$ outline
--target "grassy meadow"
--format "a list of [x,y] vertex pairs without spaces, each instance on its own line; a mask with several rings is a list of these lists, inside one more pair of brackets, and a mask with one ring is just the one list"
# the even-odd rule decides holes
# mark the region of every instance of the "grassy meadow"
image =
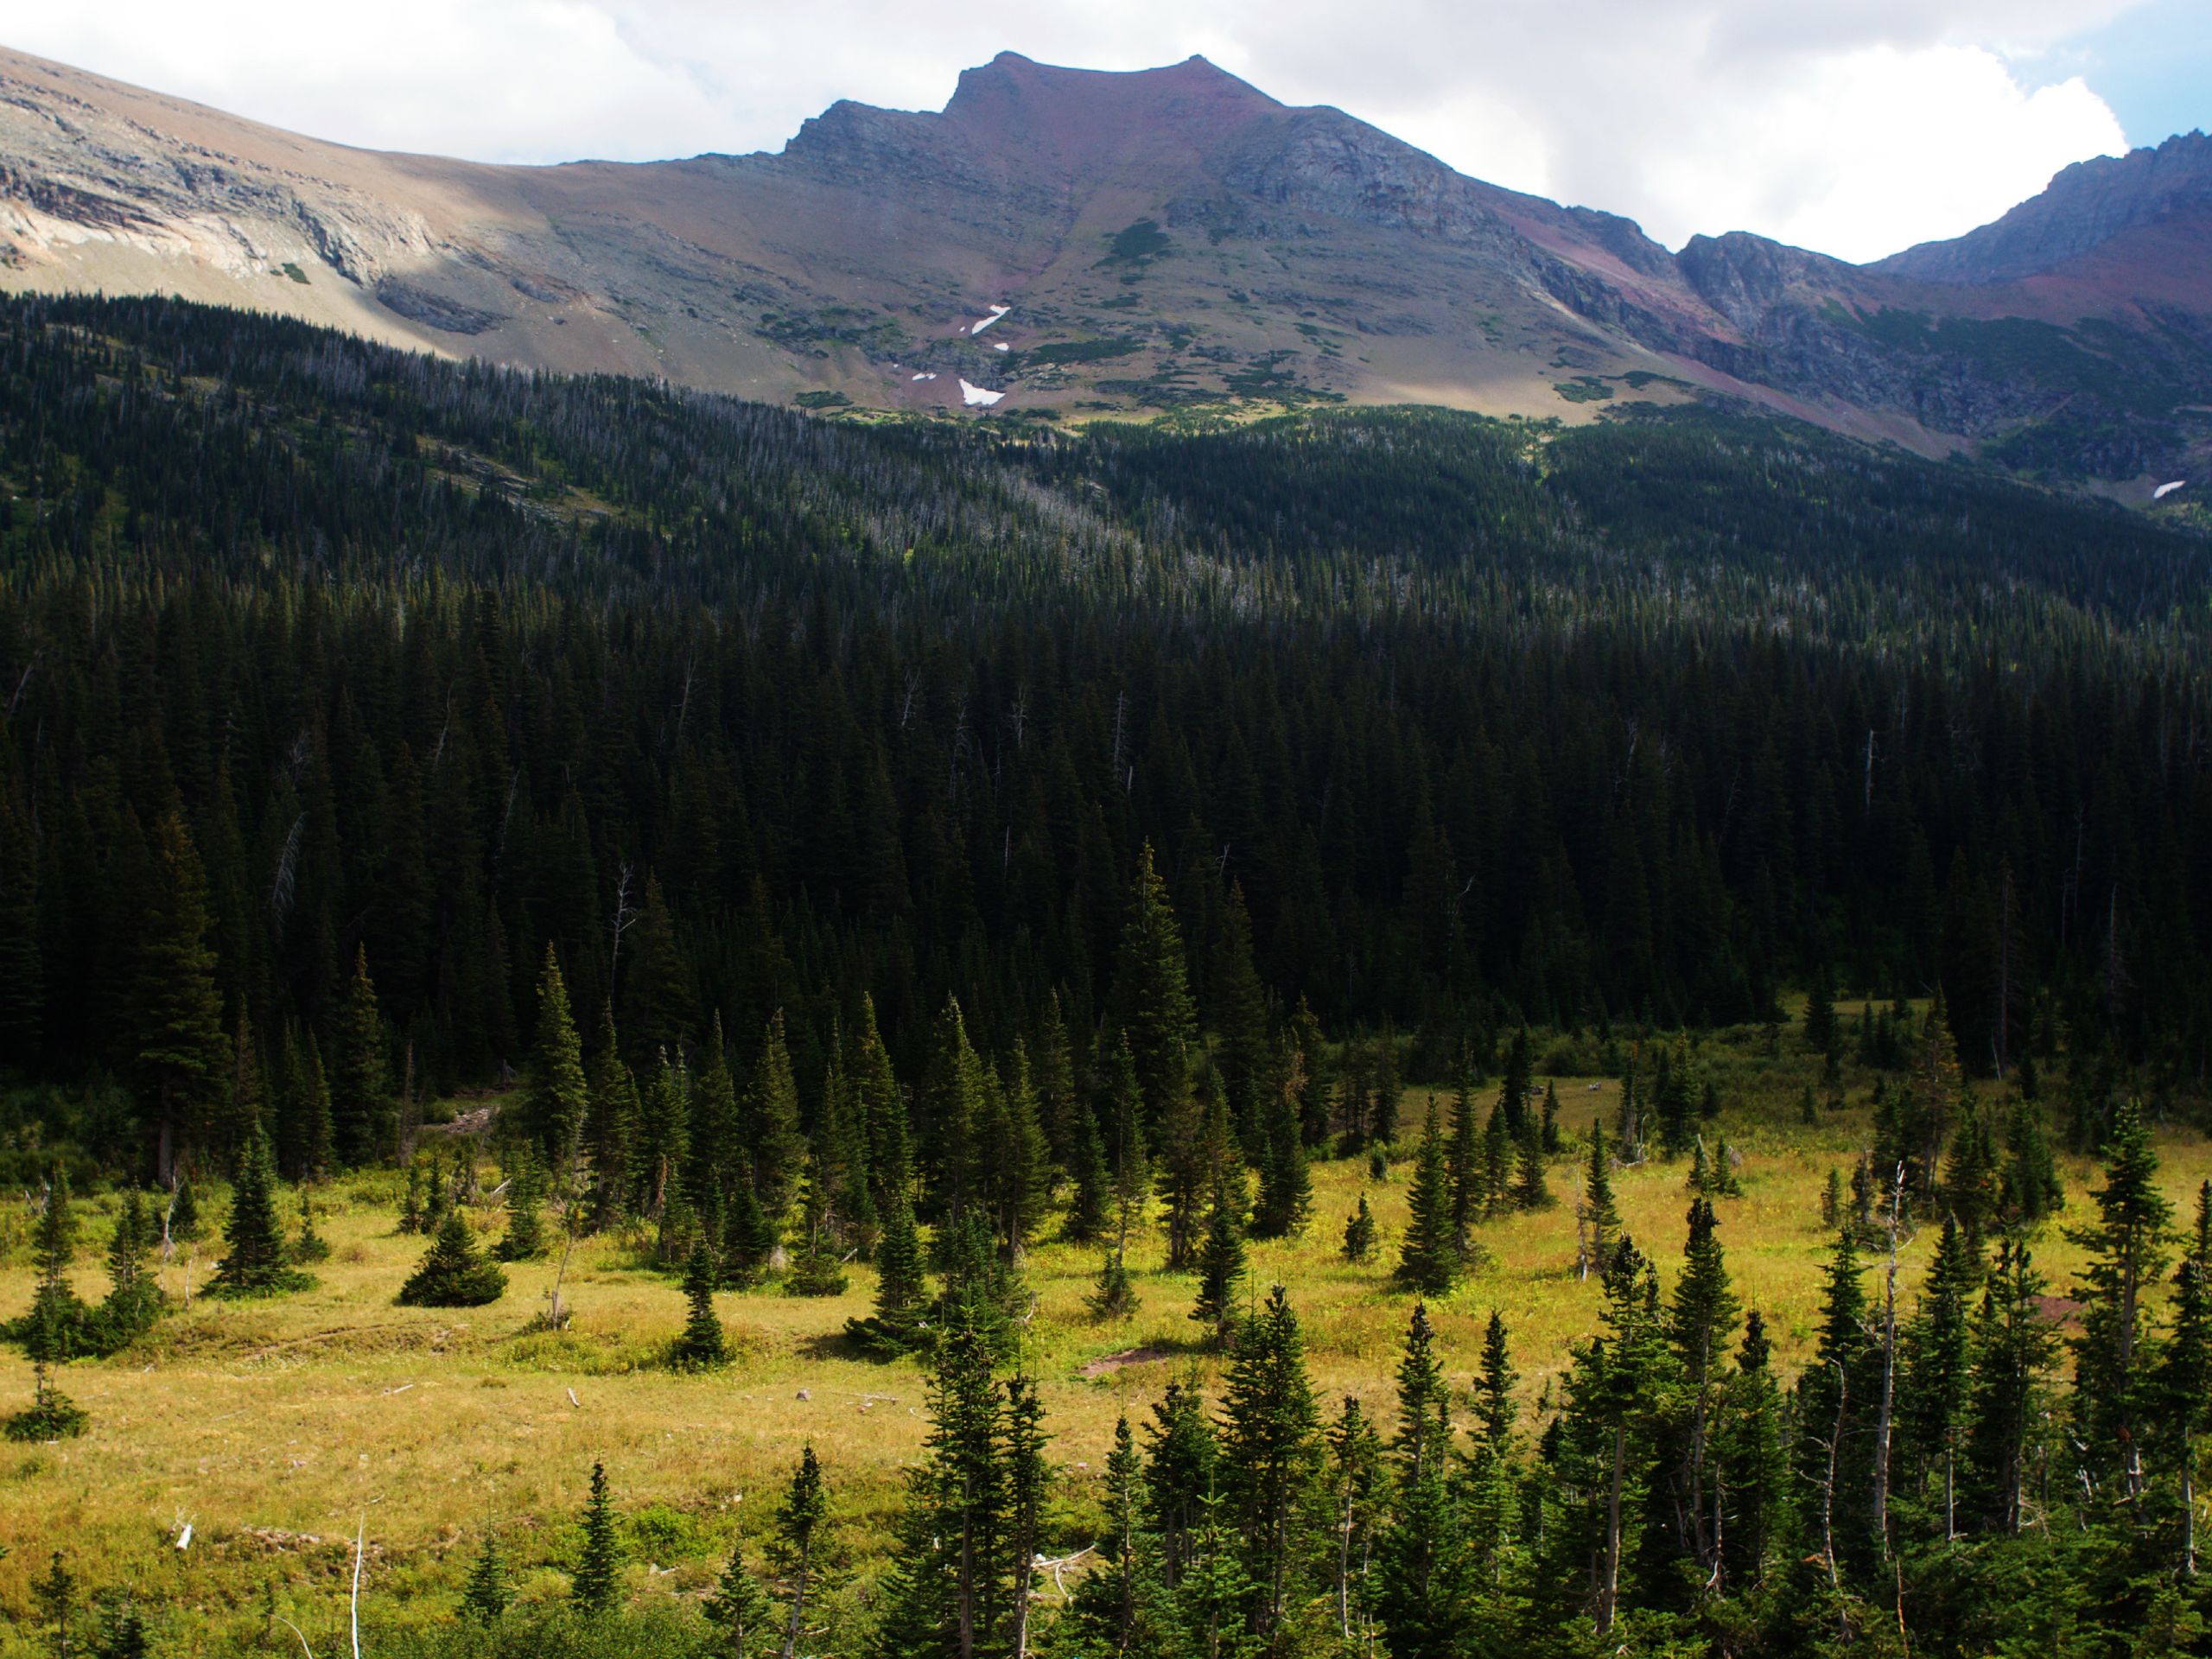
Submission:
[[[66,1367],[60,1384],[92,1418],[82,1440],[0,1449],[0,1656],[44,1650],[24,1631],[29,1580],[61,1548],[87,1587],[126,1585],[160,1616],[164,1652],[200,1652],[289,1637],[271,1612],[334,1647],[343,1621],[354,1529],[365,1528],[365,1630],[446,1614],[486,1526],[499,1529],[524,1599],[558,1596],[593,1459],[603,1459],[627,1523],[633,1599],[703,1592],[749,1511],[754,1534],[804,1440],[825,1464],[847,1567],[841,1596],[862,1594],[899,1503],[899,1476],[923,1436],[924,1374],[912,1360],[882,1365],[852,1357],[840,1338],[847,1318],[868,1310],[873,1274],[858,1267],[841,1298],[788,1298],[776,1287],[718,1298],[739,1358],[724,1372],[683,1375],[659,1363],[684,1314],[675,1281],[645,1266],[641,1240],[585,1239],[568,1267],[569,1331],[529,1332],[556,1269],[552,1260],[512,1266],[505,1298],[479,1310],[401,1309],[392,1297],[427,1241],[397,1232],[399,1177],[383,1173],[338,1182],[317,1196],[317,1227],[333,1248],[311,1291],[261,1302],[213,1301],[197,1294],[219,1251],[220,1200],[207,1204],[210,1236],[160,1270],[173,1302],[194,1298],[119,1357]],[[1719,1203],[1738,1294],[1765,1313],[1786,1376],[1810,1348],[1826,1238],[1819,1211],[1827,1171],[1848,1167],[1867,1135],[1869,1076],[1847,1070],[1844,1105],[1802,1125],[1797,1102],[1820,1064],[1793,1034],[1751,1030],[1707,1038],[1700,1054],[1724,1104],[1708,1134],[1742,1153],[1742,1196]],[[1136,1251],[1141,1308],[1131,1321],[1100,1325],[1084,1311],[1097,1253],[1047,1242],[1026,1262],[1038,1304],[1027,1338],[1066,1476],[1067,1548],[1090,1541],[1089,1492],[1120,1411],[1141,1417],[1173,1376],[1218,1370],[1188,1316],[1194,1281],[1161,1273],[1156,1229]],[[1390,1285],[1411,1170],[1403,1160],[1376,1183],[1363,1157],[1315,1166],[1313,1218],[1301,1238],[1253,1245],[1251,1285],[1289,1287],[1325,1411],[1351,1393],[1388,1414],[1392,1367],[1413,1300]],[[1554,1208],[1499,1220],[1480,1232],[1489,1260],[1432,1309],[1455,1379],[1471,1372],[1490,1310],[1504,1314],[1532,1414],[1594,1319],[1599,1287],[1574,1276],[1578,1147],[1593,1115],[1614,1122],[1616,1083],[1554,1077],[1567,1147],[1550,1172]],[[1655,1161],[1616,1174],[1616,1195],[1629,1230],[1672,1281],[1682,1236],[1687,1164]],[[17,1198],[0,1220],[0,1318],[20,1313],[33,1291],[29,1206]],[[2212,1169],[2212,1144],[2177,1127],[2160,1133],[2165,1183],[2178,1208]],[[100,1257],[113,1199],[80,1203],[79,1288],[90,1299],[105,1290]],[[1344,1219],[1364,1191],[1382,1227],[1376,1260],[1354,1268],[1338,1253]],[[2056,1294],[2069,1288],[2079,1253],[2052,1227],[2037,1249]],[[31,1368],[13,1347],[0,1351],[0,1403],[11,1411],[29,1398]],[[1410,1150],[1429,1090],[1409,1088],[1402,1108],[1401,1159]],[[2066,1158],[2069,1216],[2083,1212],[2094,1168]],[[1904,1253],[1909,1282],[1933,1242],[1923,1230]],[[494,1211],[478,1217],[480,1237],[501,1230]]]

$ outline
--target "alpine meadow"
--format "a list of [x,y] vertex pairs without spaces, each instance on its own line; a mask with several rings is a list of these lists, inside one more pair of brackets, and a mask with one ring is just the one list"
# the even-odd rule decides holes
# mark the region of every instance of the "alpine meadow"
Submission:
[[[518,275],[455,241],[403,283],[244,178],[217,150],[135,172],[88,149],[130,124],[77,112],[29,144],[0,116],[0,1659],[1866,1659],[2212,1655],[2212,524],[2180,468],[2206,460],[2212,302],[2130,298],[2127,327],[2051,318],[2051,284],[2005,289],[2007,313],[1955,275],[2088,232],[2070,203],[2106,189],[2100,236],[2178,239],[2212,162],[2202,138],[2084,166],[1986,232],[1772,290],[1712,274],[1772,273],[1751,238],[1674,256],[1590,211],[1439,196],[1395,335],[1294,284],[1335,283],[1411,234],[1254,164],[1239,200],[1195,194],[1053,266],[1058,311],[944,302],[927,351],[856,312],[826,255],[805,308],[768,292],[800,241],[804,175],[839,143],[919,190],[1052,99],[1152,98],[1232,121],[1238,144],[1306,116],[1185,64],[1130,92],[1003,58],[944,118],[837,106],[773,163],[706,157],[632,180],[635,196],[728,175],[787,217],[726,223],[727,246],[605,207],[530,222],[529,257],[618,241],[600,289]],[[247,272],[277,300],[131,289],[188,196],[337,251]],[[1529,353],[1535,406],[1386,395],[1384,358]],[[1416,314],[1484,258],[1535,260],[1484,322]],[[590,372],[587,313],[619,311],[623,351],[672,353],[666,372]],[[1281,271],[1213,296],[1200,259],[1282,245]],[[715,376],[774,357],[779,402],[733,397]],[[485,308],[541,303],[525,340]]]

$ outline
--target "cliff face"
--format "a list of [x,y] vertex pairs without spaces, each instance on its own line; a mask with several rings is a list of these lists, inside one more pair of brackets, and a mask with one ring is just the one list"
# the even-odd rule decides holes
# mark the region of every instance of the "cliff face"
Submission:
[[1676,257],[1619,216],[1497,189],[1332,108],[1291,108],[1200,59],[1135,74],[1053,68],[1007,54],[965,73],[942,113],[894,111],[842,101],[806,123],[781,153],[643,164],[499,168],[329,146],[18,54],[0,54],[0,286],[159,290],[292,313],[436,350],[569,370],[625,370],[753,396],[888,407],[1077,416],[1095,410],[1414,399],[1580,421],[1625,403],[1724,395],[1933,452],[1969,444],[2027,467],[2120,478],[2178,470],[2206,449],[2212,354],[2212,142],[2200,137],[2066,170],[2044,194],[1972,235],[1860,268],[1743,233],[1694,239]]

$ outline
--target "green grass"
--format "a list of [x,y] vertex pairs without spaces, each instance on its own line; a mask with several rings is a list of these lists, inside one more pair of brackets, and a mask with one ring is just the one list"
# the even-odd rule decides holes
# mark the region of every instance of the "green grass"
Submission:
[[1583,374],[1569,381],[1554,384],[1554,391],[1562,398],[1571,403],[1580,404],[1610,400],[1614,395],[1612,388],[1600,377]]
[[[555,1270],[550,1260],[515,1264],[501,1301],[467,1311],[400,1309],[391,1299],[427,1242],[396,1232],[397,1178],[375,1173],[341,1181],[318,1201],[318,1227],[333,1248],[311,1291],[246,1303],[201,1295],[218,1246],[204,1243],[160,1272],[181,1308],[116,1359],[67,1366],[58,1382],[92,1420],[83,1440],[0,1453],[0,1624],[28,1610],[27,1583],[60,1546],[88,1586],[130,1583],[212,1651],[260,1643],[265,1590],[311,1632],[334,1629],[355,1523],[366,1519],[370,1630],[447,1616],[486,1525],[499,1525],[524,1599],[552,1599],[593,1459],[604,1459],[635,1543],[628,1590],[645,1602],[702,1591],[736,1529],[810,1440],[823,1460],[858,1586],[866,1585],[924,1430],[922,1373],[912,1361],[876,1365],[845,1351],[843,1322],[868,1307],[874,1275],[857,1266],[844,1296],[812,1300],[765,1289],[717,1299],[739,1358],[717,1374],[673,1373],[660,1360],[684,1314],[676,1281],[641,1267],[634,1240],[594,1238],[579,1247],[564,1287],[575,1323],[562,1334],[531,1329]],[[1810,1351],[1824,1252],[1818,1199],[1828,1169],[1847,1166],[1868,1135],[1867,1076],[1847,1071],[1846,1106],[1812,1128],[1797,1122],[1799,1090],[1818,1070],[1796,1035],[1746,1029],[1706,1040],[1700,1053],[1725,1105],[1707,1135],[1743,1152],[1742,1197],[1720,1201],[1721,1234],[1739,1295],[1766,1315],[1785,1376]],[[1102,1327],[1084,1313],[1096,1253],[1046,1242],[1026,1262],[1039,1303],[1027,1342],[1071,1498],[1090,1493],[1118,1412],[1140,1414],[1185,1368],[1218,1374],[1188,1316],[1194,1281],[1163,1273],[1156,1228],[1135,1251],[1141,1309],[1128,1322]],[[1303,1237],[1252,1245],[1252,1286],[1286,1283],[1307,1333],[1315,1386],[1325,1399],[1353,1393],[1387,1415],[1392,1367],[1412,1302],[1389,1281],[1406,1217],[1407,1166],[1371,1184],[1363,1158],[1316,1166],[1313,1219]],[[1594,1115],[1613,1122],[1618,1085],[1609,1079],[1555,1078],[1570,1148],[1550,1170],[1556,1206],[1485,1226],[1486,1264],[1431,1306],[1449,1373],[1465,1379],[1492,1307],[1507,1320],[1530,1408],[1593,1325],[1599,1287],[1573,1277],[1577,1143]],[[1616,1194],[1629,1229],[1673,1280],[1688,1200],[1684,1164],[1656,1161],[1618,1173]],[[0,1319],[22,1312],[34,1283],[26,1230],[12,1210],[0,1233]],[[2212,1147],[2191,1131],[2164,1131],[2164,1185],[2178,1207],[2212,1169]],[[1382,1227],[1376,1262],[1355,1268],[1338,1259],[1340,1230],[1363,1191]],[[86,1204],[78,1281],[88,1297],[105,1287],[98,1263],[113,1202]],[[2081,1258],[2056,1227],[2037,1247],[2056,1291],[2069,1286]],[[0,1411],[29,1402],[30,1366],[13,1348],[0,1352]],[[2071,1216],[2082,1214],[2092,1166],[2066,1160]],[[1402,1103],[1404,1140],[1416,1135],[1428,1090],[1412,1088]],[[1930,1244],[1923,1231],[1904,1253],[1908,1297]],[[1144,1348],[1166,1356],[1096,1370],[1096,1362]],[[31,1653],[28,1637],[0,1630],[0,1656]],[[1540,1041],[1536,1052],[1567,1061],[1577,1050]],[[195,1529],[189,1550],[173,1548],[186,1521]]]

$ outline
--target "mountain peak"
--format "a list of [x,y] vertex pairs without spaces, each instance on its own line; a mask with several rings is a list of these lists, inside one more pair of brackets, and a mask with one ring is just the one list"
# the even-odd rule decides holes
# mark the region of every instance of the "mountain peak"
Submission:
[[2179,212],[2212,210],[2212,138],[2196,130],[2118,156],[2096,156],[2070,164],[2055,175],[2045,190],[1990,223],[1955,239],[1918,245],[1869,267],[1883,273],[1951,285],[1973,285],[2013,281],[2038,275],[2094,250],[2126,232],[2165,220]]

